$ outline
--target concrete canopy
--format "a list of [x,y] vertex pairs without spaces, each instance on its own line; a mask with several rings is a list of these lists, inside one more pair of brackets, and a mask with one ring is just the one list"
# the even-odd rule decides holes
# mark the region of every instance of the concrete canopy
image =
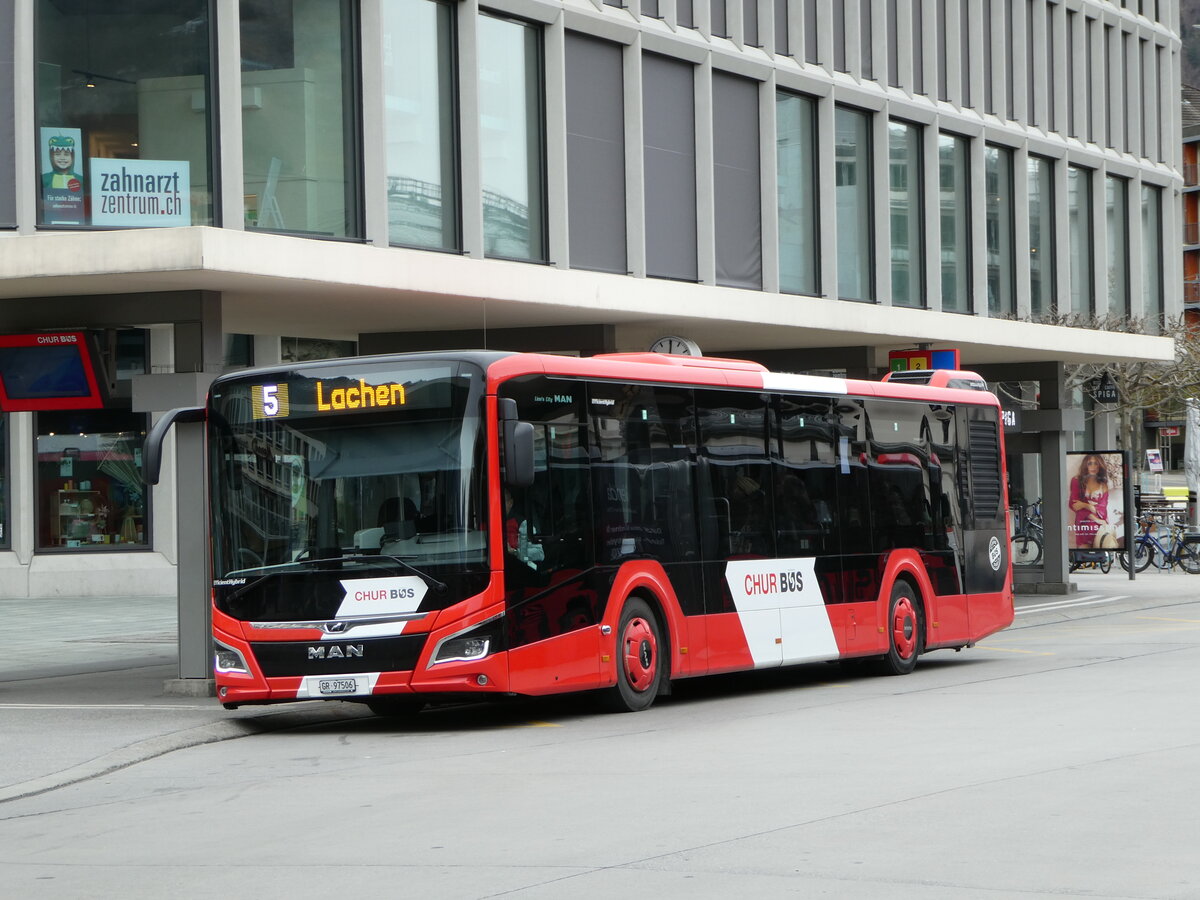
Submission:
[[866,346],[876,349],[876,365],[885,366],[887,351],[921,343],[961,349],[964,364],[1054,360],[1070,363],[1174,359],[1171,338],[1069,328],[1002,319],[600,273],[450,254],[198,226],[182,228],[4,236],[0,241],[0,321],[6,304],[34,297],[192,291],[220,292],[225,332],[353,339],[364,333],[516,328],[604,323],[616,326],[616,345],[624,350],[644,349],[661,334],[676,333],[695,339],[705,351],[719,355],[723,348],[770,349]]

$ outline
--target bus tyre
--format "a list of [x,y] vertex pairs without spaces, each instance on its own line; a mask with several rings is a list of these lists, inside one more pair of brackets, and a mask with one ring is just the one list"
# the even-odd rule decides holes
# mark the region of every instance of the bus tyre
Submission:
[[379,696],[365,701],[366,705],[371,712],[380,717],[395,718],[406,718],[414,716],[424,708],[425,702],[401,695],[399,696]]
[[905,581],[897,580],[892,589],[887,622],[889,649],[881,661],[883,674],[904,675],[913,671],[923,646],[923,633],[921,609],[912,587]]
[[601,702],[604,708],[613,712],[634,712],[646,709],[652,704],[659,691],[663,677],[663,654],[664,646],[658,622],[648,604],[638,597],[631,597],[626,600],[621,614],[617,631],[616,666],[616,685],[601,693]]

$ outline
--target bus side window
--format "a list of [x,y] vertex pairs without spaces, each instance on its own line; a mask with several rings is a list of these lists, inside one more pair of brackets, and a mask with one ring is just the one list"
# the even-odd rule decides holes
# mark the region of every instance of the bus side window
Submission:
[[775,544],[772,473],[767,452],[766,404],[764,395],[749,392],[699,391],[697,395],[700,445],[707,480],[701,513],[707,532],[706,555],[713,559],[774,556]]
[[827,399],[784,396],[779,398],[774,410],[773,443],[776,527],[779,556],[806,556],[836,554],[840,550],[836,527],[836,453],[835,428],[830,416],[830,404]]

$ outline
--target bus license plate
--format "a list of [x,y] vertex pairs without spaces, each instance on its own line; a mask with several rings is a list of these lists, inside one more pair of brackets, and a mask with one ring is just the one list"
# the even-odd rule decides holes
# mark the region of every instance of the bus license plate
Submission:
[[325,696],[334,695],[354,694],[359,691],[357,679],[351,678],[334,679],[332,678],[324,678],[318,680],[318,693]]

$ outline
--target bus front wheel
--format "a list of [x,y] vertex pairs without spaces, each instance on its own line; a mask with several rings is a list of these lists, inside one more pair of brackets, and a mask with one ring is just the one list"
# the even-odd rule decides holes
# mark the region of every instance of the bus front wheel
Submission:
[[605,690],[601,695],[602,706],[612,712],[634,712],[646,709],[652,704],[659,691],[663,677],[663,658],[664,644],[657,619],[647,603],[639,597],[630,597],[625,601],[617,631],[616,685]]
[[889,640],[889,649],[881,661],[882,672],[892,675],[904,675],[913,671],[923,646],[922,619],[920,604],[911,585],[899,579],[893,587],[890,602],[886,628]]

